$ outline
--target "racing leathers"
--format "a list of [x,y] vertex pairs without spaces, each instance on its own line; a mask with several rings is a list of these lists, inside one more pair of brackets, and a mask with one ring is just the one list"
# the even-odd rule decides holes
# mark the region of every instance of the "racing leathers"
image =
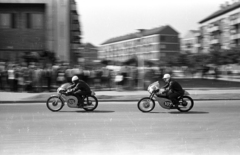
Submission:
[[165,90],[163,93],[166,93],[167,96],[173,103],[175,105],[179,104],[177,98],[180,96],[184,95],[184,90],[183,90],[181,85],[177,82],[172,80],[171,78],[170,81],[164,86],[162,87],[166,89]]
[[83,105],[83,96],[81,95],[91,95],[91,90],[88,84],[85,82],[81,80],[77,80],[79,81],[77,83],[72,85],[68,88],[68,92],[71,93],[75,94],[78,99],[78,106]]

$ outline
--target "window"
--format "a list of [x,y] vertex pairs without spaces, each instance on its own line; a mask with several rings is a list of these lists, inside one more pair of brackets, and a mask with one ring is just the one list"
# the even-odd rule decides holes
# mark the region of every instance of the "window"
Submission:
[[166,38],[165,36],[161,36],[160,38],[161,42],[163,42],[167,39]]
[[37,13],[27,13],[26,16],[26,28],[31,29],[43,29],[43,14]]
[[166,47],[166,45],[160,45],[161,50],[162,49],[165,49]]
[[0,28],[16,28],[17,26],[16,18],[16,14],[14,13],[0,13]]
[[178,41],[179,41],[177,36],[161,36],[160,39],[161,42],[167,42],[174,43],[178,43]]
[[190,43],[186,43],[186,48],[192,48],[192,44]]

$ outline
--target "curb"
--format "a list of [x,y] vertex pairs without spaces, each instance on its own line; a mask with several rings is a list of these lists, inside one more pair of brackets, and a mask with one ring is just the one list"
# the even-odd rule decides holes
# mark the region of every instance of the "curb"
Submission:
[[[23,100],[19,101],[0,101],[0,104],[4,104],[17,103],[44,103],[47,101],[40,100],[30,101],[26,101]],[[235,101],[240,100],[240,98],[238,99],[192,99],[195,101],[216,101],[225,100],[230,101],[228,100],[232,101],[237,100]],[[100,102],[137,102],[141,99],[137,100],[97,100]]]

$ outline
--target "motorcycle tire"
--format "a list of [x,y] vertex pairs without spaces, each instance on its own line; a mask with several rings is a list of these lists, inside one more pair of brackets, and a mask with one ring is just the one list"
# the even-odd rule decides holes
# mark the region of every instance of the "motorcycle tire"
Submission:
[[55,112],[59,111],[63,108],[64,104],[64,103],[61,98],[60,98],[57,96],[52,96],[49,98],[48,99],[46,103],[47,108],[52,111]]
[[177,109],[181,112],[186,112],[190,111],[193,107],[194,106],[194,102],[192,98],[188,96],[184,96],[180,98],[179,101],[179,106],[178,104]]
[[[89,106],[87,102],[87,104],[86,107],[85,105],[83,109],[86,111],[92,111],[96,109],[98,105],[98,99],[94,96],[88,96],[84,99],[84,103],[88,101],[90,102],[91,102]],[[88,97],[88,100],[87,99]]]
[[138,109],[143,112],[151,112],[155,107],[155,101],[152,99],[148,97],[146,97],[142,98],[142,99],[138,101]]

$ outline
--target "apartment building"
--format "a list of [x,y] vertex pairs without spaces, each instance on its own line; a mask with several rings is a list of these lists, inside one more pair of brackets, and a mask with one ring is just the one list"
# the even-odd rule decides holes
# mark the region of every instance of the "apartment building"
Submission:
[[0,59],[6,61],[20,61],[24,53],[26,52],[39,54],[44,51],[54,52],[57,58],[63,61],[71,62],[73,61],[77,61],[76,56],[79,51],[80,39],[80,35],[81,35],[79,18],[76,7],[76,4],[74,0],[0,0]]
[[230,3],[226,3],[221,5],[219,10],[210,15],[199,22],[200,26],[200,32],[198,36],[199,37],[201,38],[200,42],[201,52],[205,52],[206,53],[213,49],[215,50],[224,49],[229,49],[233,47],[240,47],[240,1],[236,1],[231,4]]
[[84,65],[89,65],[89,66],[96,62],[98,59],[98,48],[92,44],[90,43],[84,43],[83,45],[82,43],[81,56],[80,61],[83,62]]
[[201,49],[200,44],[200,38],[201,40],[199,33],[200,35],[200,31],[198,30],[192,30],[188,31],[186,35],[181,39],[181,51],[184,52],[195,53],[199,53]]
[[174,55],[180,52],[180,47],[179,36],[178,32],[174,30],[171,26],[167,25],[166,26],[156,27],[158,28],[140,30],[140,32],[133,33],[109,39],[100,45],[98,55],[99,59],[102,59],[123,62],[135,57],[145,60],[161,61]]

